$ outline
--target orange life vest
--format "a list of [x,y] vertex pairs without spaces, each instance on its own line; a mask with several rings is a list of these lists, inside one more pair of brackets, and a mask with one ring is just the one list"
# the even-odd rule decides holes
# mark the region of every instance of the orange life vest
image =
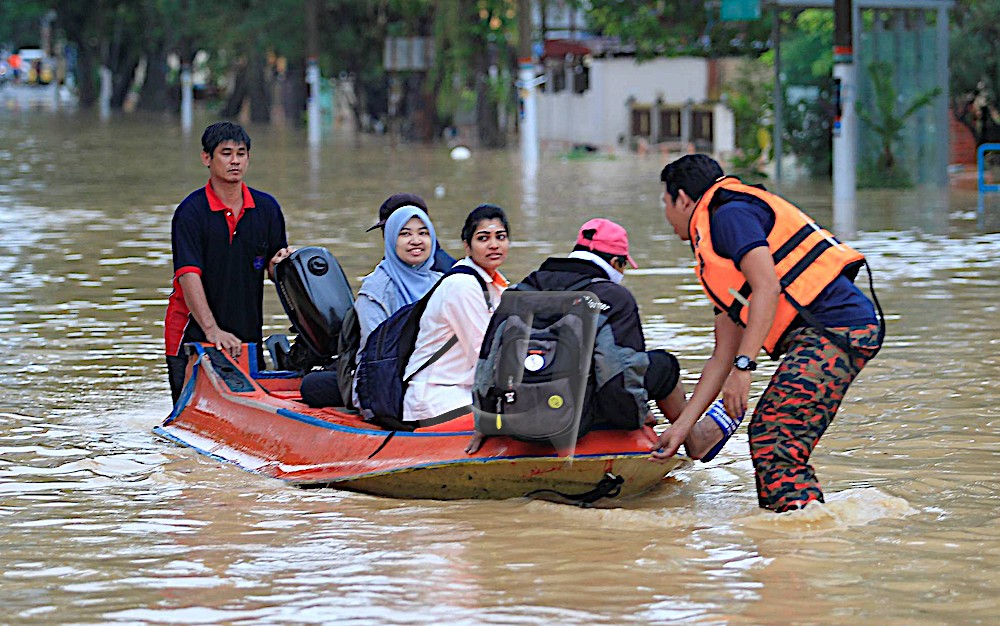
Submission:
[[704,193],[697,203],[689,222],[690,240],[696,261],[696,274],[705,292],[715,305],[741,326],[746,326],[752,301],[751,287],[732,260],[719,255],[713,248],[710,232],[710,224],[714,198],[721,189],[728,193],[727,199],[742,194],[763,201],[775,215],[775,223],[767,237],[768,247],[772,255],[782,292],[771,329],[765,339],[764,348],[773,359],[780,356],[779,345],[801,309],[812,303],[821,291],[844,272],[853,280],[864,261],[862,254],[835,239],[833,235],[788,201],[761,188],[744,184],[736,177],[727,177],[718,181]]

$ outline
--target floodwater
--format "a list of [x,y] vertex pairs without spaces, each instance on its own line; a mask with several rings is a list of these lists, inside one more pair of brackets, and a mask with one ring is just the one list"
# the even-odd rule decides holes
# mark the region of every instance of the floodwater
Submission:
[[[995,623],[1000,594],[1000,410],[999,236],[996,205],[980,229],[975,215],[976,197],[968,192],[861,193],[856,245],[869,256],[888,323],[888,345],[861,375],[814,457],[829,503],[781,516],[757,509],[744,427],[714,463],[684,466],[656,492],[613,508],[583,509],[527,500],[446,502],[394,500],[332,490],[299,490],[212,460],[153,436],[151,430],[170,411],[160,338],[171,273],[169,222],[176,203],[208,178],[199,161],[199,132],[185,137],[170,118],[131,116],[101,121],[93,115],[6,103],[0,112],[0,466],[0,623],[258,624],[295,623],[801,623]],[[391,146],[382,139],[335,135],[310,151],[299,128],[249,128],[254,142],[248,183],[273,193],[284,206],[293,245],[325,245],[341,260],[354,285],[382,255],[376,235],[364,233],[385,196],[404,189],[427,197],[443,245],[457,254],[459,228],[466,212],[484,200],[509,208],[514,241],[506,273],[517,280],[548,255],[567,252],[577,227],[590,216],[609,216],[628,226],[639,270],[628,273],[626,284],[636,293],[650,344],[679,352],[690,385],[710,350],[711,313],[694,282],[689,251],[663,220],[658,198],[660,157],[571,160],[545,154],[537,177],[523,177],[516,151],[474,154],[468,161],[453,162],[443,147]],[[831,223],[829,184],[788,183],[782,191],[824,223]],[[288,324],[269,286],[265,333],[283,332]],[[762,391],[770,365],[756,378],[755,393]]]

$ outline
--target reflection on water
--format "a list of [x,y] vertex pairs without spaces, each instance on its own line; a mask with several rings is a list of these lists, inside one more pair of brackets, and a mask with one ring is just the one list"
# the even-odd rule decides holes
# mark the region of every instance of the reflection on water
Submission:
[[[889,344],[860,377],[814,458],[831,502],[782,516],[758,511],[744,429],[714,464],[687,466],[647,497],[610,509],[579,509],[539,502],[434,502],[391,500],[329,490],[301,491],[221,465],[153,437],[149,431],[169,411],[160,337],[171,272],[168,224],[176,202],[205,181],[197,137],[184,136],[170,120],[137,116],[103,122],[86,113],[4,110],[0,115],[0,380],[1,601],[11,622],[252,623],[355,621],[361,623],[576,623],[721,622],[926,623],[992,621],[999,583],[982,574],[1000,566],[1000,524],[996,515],[1000,340],[996,294],[1000,284],[1000,239],[992,213],[985,233],[975,223],[975,195],[962,192],[861,193],[856,246],[868,254],[889,323]],[[381,247],[369,227],[383,198],[402,189],[425,196],[444,246],[457,255],[463,216],[480,201],[509,208],[514,244],[505,272],[517,280],[548,255],[569,251],[578,224],[595,215],[611,216],[628,227],[639,269],[626,277],[641,307],[649,344],[679,352],[690,385],[711,350],[711,316],[689,269],[690,249],[670,232],[659,207],[659,160],[628,157],[571,161],[547,154],[535,176],[524,177],[516,152],[475,153],[469,161],[453,162],[442,147],[389,147],[378,139],[338,137],[311,151],[297,128],[250,128],[254,146],[249,181],[282,201],[293,244],[329,246],[354,283],[380,259]],[[798,182],[781,190],[824,223],[830,223],[830,185]],[[284,332],[288,324],[271,289],[267,291],[266,332]],[[754,382],[758,394],[773,363]]]

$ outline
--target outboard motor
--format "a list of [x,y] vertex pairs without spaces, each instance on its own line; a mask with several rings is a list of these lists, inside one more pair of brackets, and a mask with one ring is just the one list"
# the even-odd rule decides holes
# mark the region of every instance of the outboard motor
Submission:
[[328,361],[338,353],[338,343],[342,322],[348,310],[353,306],[354,298],[350,285],[338,261],[327,249],[319,247],[306,247],[298,250],[278,264],[275,269],[275,280],[280,300],[297,336],[296,343],[303,342],[319,361]]

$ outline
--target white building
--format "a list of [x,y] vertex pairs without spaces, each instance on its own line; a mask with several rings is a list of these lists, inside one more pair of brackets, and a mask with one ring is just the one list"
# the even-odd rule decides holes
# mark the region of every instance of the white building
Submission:
[[538,94],[538,124],[540,141],[548,149],[568,149],[578,145],[611,153],[629,150],[657,148],[677,152],[687,152],[690,148],[723,156],[735,150],[735,127],[733,113],[720,99],[722,66],[718,60],[693,57],[664,58],[638,63],[630,56],[592,57],[590,53],[597,42],[560,40],[550,40],[545,43],[544,63],[546,82]]

